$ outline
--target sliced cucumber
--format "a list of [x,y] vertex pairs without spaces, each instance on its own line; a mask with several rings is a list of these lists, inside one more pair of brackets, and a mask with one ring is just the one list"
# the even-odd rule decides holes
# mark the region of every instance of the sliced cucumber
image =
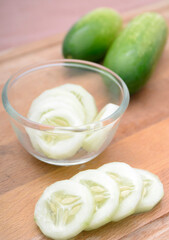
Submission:
[[73,94],[79,101],[82,105],[83,106],[86,118],[85,124],[86,123],[91,123],[94,119],[97,113],[97,109],[96,106],[95,101],[92,95],[82,87],[78,85],[74,84],[66,84],[61,86],[60,85],[59,89],[65,90]]
[[96,121],[103,120],[107,118],[116,111],[119,107],[119,106],[115,104],[110,103],[106,105],[105,104],[105,108],[104,106],[96,117],[95,120]]
[[[72,93],[56,88],[50,89],[44,92],[37,98],[33,102],[29,111],[28,116],[31,120],[41,123],[45,125],[57,126],[66,127],[71,127],[83,125],[85,120],[85,114],[83,110],[83,107],[76,97]],[[35,149],[50,158],[57,159],[63,159],[72,157],[81,148],[83,140],[86,134],[84,133],[60,132],[53,131],[53,132],[42,131],[26,128],[26,130],[30,138],[32,144]]]
[[45,125],[58,126],[78,126],[82,124],[84,123],[78,118],[78,114],[75,113],[77,112],[72,112],[70,109],[66,108],[62,109],[64,108],[61,107],[55,110],[51,111],[50,111],[42,115],[39,122]]
[[38,201],[35,207],[34,217],[36,222],[43,234],[55,240],[65,240],[74,237],[82,231],[96,229],[111,221],[118,221],[134,213],[147,211],[153,208],[162,198],[164,194],[163,186],[158,177],[150,172],[144,170],[131,168],[128,164],[117,162],[106,164],[96,170],[88,170],[78,173],[69,180],[60,181],[53,184],[46,189]]
[[[83,147],[87,152],[91,152],[99,150],[106,140],[108,135],[110,131],[112,131],[112,135],[115,134],[117,126],[116,129],[115,127],[113,132],[113,125],[114,127],[115,122],[111,124],[108,124],[110,125],[104,127],[104,129],[98,130],[95,132],[86,136],[86,137],[83,142]],[[99,113],[96,117],[94,121],[99,121],[105,119],[118,109],[119,106],[114,104],[110,104],[112,103],[108,104],[99,112]]]
[[46,189],[38,201],[35,208],[34,217],[37,224],[44,235],[53,239],[58,240],[56,239],[63,240],[69,239],[75,236],[85,229],[87,225],[90,221],[92,217],[95,206],[94,203],[93,198],[89,190],[84,186],[74,181],[68,180],[63,180],[65,181],[60,181],[53,184]]
[[[36,149],[44,154],[49,157],[55,159],[60,159],[69,158],[76,154],[77,151],[81,148],[85,135],[85,133],[81,133],[75,132],[77,133],[62,131],[63,132],[56,131],[50,132],[46,131],[30,130],[32,131],[27,130],[33,145]],[[40,122],[46,125],[59,126],[74,126],[81,125],[82,123],[78,118],[75,113],[73,113],[67,109],[64,109],[58,108],[57,111],[50,111],[45,114],[41,117]]]
[[[47,90],[44,92],[33,101],[28,114],[28,118],[34,121],[47,125],[69,127],[79,126],[90,122],[102,120],[106,118],[110,115],[117,110],[118,106],[114,104],[108,104],[102,109],[97,116],[97,110],[94,98],[83,88],[81,86],[74,84],[66,84],[59,87]],[[111,134],[109,140],[114,135],[118,126],[114,127],[115,121],[102,129],[93,132],[86,137],[86,133],[68,133],[44,132],[27,128],[25,128],[30,138],[31,142],[33,146],[36,150],[41,152],[48,157],[55,159],[63,159],[72,157],[81,147],[88,152],[92,152],[97,151],[102,147],[107,139],[109,133]]]
[[114,163],[109,163],[104,165],[99,168],[100,171],[102,171],[106,173],[119,184],[120,190],[120,197],[119,206],[112,219],[115,222],[120,220],[134,213],[137,206],[141,198],[142,191],[143,187],[143,183],[141,178],[139,174],[131,167],[128,164],[124,163],[116,162],[112,162]]
[[33,101],[29,110],[28,117],[29,118],[34,121],[38,121],[37,115],[38,113],[42,114],[40,116],[44,113],[52,109],[54,109],[58,108],[59,103],[61,107],[63,104],[70,108],[74,110],[81,120],[85,123],[85,119],[86,117],[81,104],[73,94],[56,88],[55,89],[51,89],[44,92]]
[[86,226],[85,230],[90,230],[95,229],[111,221],[112,218],[114,213],[118,206],[119,200],[119,188],[117,183],[113,180],[106,174],[100,171],[96,170],[88,170],[86,171],[82,171],[77,174],[72,178],[71,179],[80,183],[86,186],[87,186],[94,198],[95,202],[95,209],[94,214],[91,221],[87,227]]
[[141,177],[143,181],[143,191],[141,199],[137,207],[135,212],[137,213],[144,212],[151,210],[162,198],[164,196],[164,192],[163,185],[158,177],[158,176],[155,175],[146,170],[136,169],[136,171]]
[[[52,97],[56,97],[60,96],[63,97],[67,98],[65,97],[70,97],[70,99],[72,98],[76,102],[78,102],[77,99],[74,95],[74,94],[71,93],[60,88],[61,87],[57,87],[55,88],[54,88],[46,90],[39,95],[39,96],[34,99],[31,105],[32,107],[41,104],[41,103],[44,99],[48,99]],[[81,106],[80,103],[78,103],[79,105],[80,106]],[[31,106],[30,108],[30,113],[31,111]]]
[[[83,118],[80,117],[84,115],[81,115],[70,105],[63,103],[65,102],[60,102],[57,100],[50,102],[48,99],[48,101],[39,106],[36,111],[32,112],[33,113],[29,115],[29,119],[34,121],[41,122],[41,118],[43,117],[50,112],[64,111],[67,112],[67,111],[71,112],[71,113],[76,115],[76,116],[80,121],[82,125],[83,123]],[[47,125],[59,126],[63,126],[65,125],[61,122],[57,124],[54,122],[48,123],[46,122]]]

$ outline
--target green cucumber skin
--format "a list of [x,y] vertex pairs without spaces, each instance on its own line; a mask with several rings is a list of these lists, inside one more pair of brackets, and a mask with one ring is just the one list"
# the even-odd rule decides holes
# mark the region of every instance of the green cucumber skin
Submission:
[[64,39],[62,50],[63,54],[65,58],[72,58],[85,60],[97,62],[104,58],[105,55],[112,42],[120,30],[122,25],[122,21],[120,15],[112,9],[106,8],[100,8],[91,12],[83,17],[76,23],[72,27],[67,34]]
[[165,19],[161,15],[157,13],[148,12],[142,14],[138,16],[134,19],[128,25],[120,34],[113,43],[107,53],[104,60],[104,66],[105,66],[115,72],[124,80],[128,87],[130,94],[133,94],[139,90],[146,83],[156,64],[161,54],[165,44],[167,37],[167,25]]

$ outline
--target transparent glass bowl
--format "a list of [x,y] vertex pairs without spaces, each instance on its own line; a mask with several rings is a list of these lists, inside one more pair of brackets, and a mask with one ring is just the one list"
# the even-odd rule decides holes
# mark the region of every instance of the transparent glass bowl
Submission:
[[[129,101],[129,92],[124,82],[113,72],[101,65],[85,61],[75,60],[57,60],[35,65],[29,66],[18,72],[9,79],[3,88],[2,97],[4,107],[9,115],[11,124],[22,146],[32,155],[36,158],[42,161],[50,164],[66,166],[80,164],[87,162],[99,155],[111,142],[117,130],[120,120],[128,105]],[[99,112],[106,104],[111,103],[119,105],[119,108],[105,119],[101,121],[95,122],[80,126],[74,127],[62,127],[45,125],[29,120],[27,116],[30,107],[33,100],[43,92],[48,89],[56,87],[68,83],[78,84],[87,90],[94,98]],[[90,141],[88,143],[89,149],[86,150],[83,146],[83,141],[80,140],[81,142],[80,146],[72,157],[61,156],[53,158],[40,147],[37,144],[35,138],[44,134],[52,137],[57,136],[73,138],[85,139],[89,136]],[[71,140],[68,146],[64,145],[64,141],[60,148],[71,148]]]

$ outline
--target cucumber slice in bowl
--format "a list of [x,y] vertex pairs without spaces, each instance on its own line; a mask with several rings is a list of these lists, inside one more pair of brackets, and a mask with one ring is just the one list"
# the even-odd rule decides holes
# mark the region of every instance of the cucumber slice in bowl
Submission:
[[104,165],[99,168],[99,170],[104,172],[108,174],[113,179],[118,183],[120,190],[119,206],[117,210],[113,216],[112,221],[118,221],[134,213],[137,206],[141,198],[141,196],[143,188],[143,183],[141,178],[139,174],[131,167],[128,164],[124,163],[116,162],[112,162],[114,163],[109,163]]
[[102,109],[97,116],[96,115],[95,121],[97,121],[105,119],[115,112],[119,107],[119,106],[115,104],[110,103],[106,105],[104,105],[106,106],[102,108]]
[[86,230],[90,230],[95,229],[102,226],[111,221],[114,213],[118,206],[119,202],[119,188],[117,183],[106,174],[103,172],[96,170],[88,170],[80,172],[73,177],[71,179],[80,183],[86,186],[90,191],[94,198],[95,204],[95,209],[94,214],[89,225],[84,229]]
[[38,201],[35,208],[34,217],[37,224],[44,235],[53,239],[65,240],[71,238],[75,236],[85,229],[93,214],[94,208],[95,208],[93,198],[89,190],[84,186],[74,181],[68,180],[63,180],[65,181],[60,181],[53,184],[46,189]]
[[59,87],[57,88],[60,89],[61,89],[71,93],[78,99],[81,104],[83,108],[85,113],[86,119],[85,123],[91,123],[94,119],[97,113],[97,110],[94,98],[93,97],[89,92],[82,87],[78,85],[74,84],[66,84]]
[[[33,101],[29,111],[28,116],[31,120],[47,125],[56,126],[67,127],[71,127],[83,125],[85,120],[85,114],[83,110],[83,107],[76,97],[72,93],[56,88],[45,91],[38,97]],[[75,155],[82,145],[82,143],[86,134],[84,133],[58,132],[54,131],[52,132],[42,131],[26,128],[26,130],[30,138],[32,144],[34,148],[38,151],[42,153],[46,156],[53,159],[62,159],[69,158]]]
[[[102,129],[98,130],[95,132],[86,136],[86,137],[83,142],[83,148],[88,152],[98,151],[107,139],[107,135],[112,131],[112,133],[110,134],[114,135],[117,129],[118,125],[113,129],[113,127],[116,122],[116,121],[111,124],[110,124]],[[105,119],[118,109],[119,106],[118,105],[109,103],[102,109],[96,117],[94,121],[94,122],[99,121]]]
[[136,169],[136,171],[141,177],[143,181],[143,191],[140,202],[139,203],[137,207],[135,212],[138,213],[145,212],[150,210],[161,200],[164,195],[164,192],[163,185],[158,177],[152,173],[151,173],[148,171],[140,169]]
[[[32,143],[35,148],[36,149],[44,154],[49,157],[55,159],[60,159],[69,158],[76,154],[76,153],[81,147],[86,133],[59,132],[59,131],[50,132],[46,131],[44,132],[36,130],[28,129],[27,128],[27,132],[29,135]],[[63,126],[67,125],[68,126],[77,126],[83,123],[79,120],[77,114],[73,113],[68,109],[59,108],[56,110],[54,110],[46,113],[41,117],[40,122],[41,123],[48,125]]]
[[58,106],[58,104],[63,105],[63,104],[70,108],[74,109],[74,110],[78,115],[81,120],[85,123],[85,118],[86,118],[85,114],[83,110],[83,107],[76,97],[71,93],[67,92],[57,88],[53,88],[55,89],[51,89],[47,90],[44,92],[33,101],[29,110],[28,117],[29,118],[34,121],[39,121],[39,120],[36,113],[40,113],[41,114],[40,116],[44,113],[45,113],[51,109],[56,109]]
[[[58,98],[55,98],[51,99],[47,99],[47,101],[42,102],[41,105],[37,106],[37,108],[30,114],[29,115],[29,119],[35,121],[39,122],[43,116],[43,115],[47,114],[47,113],[55,110],[56,111],[62,109],[71,111],[74,114],[76,114],[77,118],[81,120],[82,124],[84,121],[84,115],[80,113],[82,112],[76,110],[70,103],[70,101],[69,100],[69,104],[64,101],[64,99],[59,100]],[[48,125],[51,125],[51,123],[49,124],[48,122]],[[55,126],[56,126],[55,122],[54,125]]]

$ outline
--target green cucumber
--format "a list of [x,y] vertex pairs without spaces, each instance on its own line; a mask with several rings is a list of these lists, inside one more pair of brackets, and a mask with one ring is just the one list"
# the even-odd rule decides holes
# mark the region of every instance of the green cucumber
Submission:
[[113,10],[108,8],[100,8],[91,12],[83,17],[76,23],[72,27],[67,34],[64,39],[63,46],[63,54],[65,58],[72,58],[92,61],[97,62],[101,60],[105,55],[112,42],[118,33],[121,28],[122,22],[121,18],[119,14]]
[[153,70],[160,56],[166,41],[167,37],[167,25],[165,20],[160,14],[156,13],[147,12],[142,14],[138,16],[130,22],[126,28],[122,31],[113,43],[107,53],[104,60],[104,66],[109,68],[115,72],[124,80],[128,87],[131,95],[136,92],[145,84]]

